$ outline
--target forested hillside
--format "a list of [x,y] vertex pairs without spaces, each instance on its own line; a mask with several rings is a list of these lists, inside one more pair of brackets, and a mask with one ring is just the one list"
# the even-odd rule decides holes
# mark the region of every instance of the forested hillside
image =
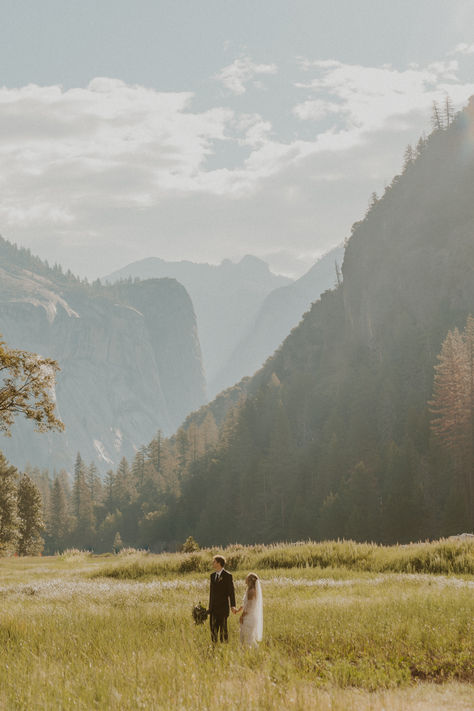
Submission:
[[416,148],[407,150],[403,174],[396,177],[380,199],[374,199],[366,217],[354,226],[345,251],[342,285],[324,294],[282,346],[249,383],[247,400],[231,411],[215,448],[196,458],[190,449],[178,496],[169,500],[156,522],[154,540],[179,540],[189,534],[206,544],[215,541],[267,541],[284,539],[346,537],[393,542],[456,533],[473,527],[472,475],[473,434],[462,465],[430,427],[435,365],[448,331],[457,327],[462,331],[474,306],[474,101],[455,120],[448,114],[427,140],[421,140]]

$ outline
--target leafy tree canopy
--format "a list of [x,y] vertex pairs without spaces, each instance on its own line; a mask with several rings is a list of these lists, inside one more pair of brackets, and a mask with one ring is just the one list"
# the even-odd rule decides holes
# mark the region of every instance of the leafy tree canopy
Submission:
[[10,349],[0,337],[0,375],[3,379],[0,389],[0,430],[9,436],[16,416],[22,413],[26,418],[34,421],[37,431],[64,430],[64,425],[55,413],[55,398],[54,393],[55,377],[59,367],[56,361],[26,351]]

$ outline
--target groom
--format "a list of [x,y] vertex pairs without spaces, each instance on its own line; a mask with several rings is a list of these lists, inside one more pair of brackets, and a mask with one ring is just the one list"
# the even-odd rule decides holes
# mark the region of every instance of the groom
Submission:
[[230,608],[234,614],[236,613],[235,598],[235,594],[232,575],[224,569],[225,563],[225,558],[216,554],[213,559],[213,565],[215,572],[210,575],[210,589],[209,606],[211,638],[213,642],[217,642],[219,635],[221,641],[228,641],[228,635],[227,622]]

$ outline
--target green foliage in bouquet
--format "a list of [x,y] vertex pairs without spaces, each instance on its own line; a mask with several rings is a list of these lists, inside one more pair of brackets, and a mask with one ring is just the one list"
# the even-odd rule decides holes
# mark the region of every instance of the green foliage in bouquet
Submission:
[[200,602],[193,607],[192,614],[195,625],[200,625],[204,623],[207,619],[208,613],[207,609]]

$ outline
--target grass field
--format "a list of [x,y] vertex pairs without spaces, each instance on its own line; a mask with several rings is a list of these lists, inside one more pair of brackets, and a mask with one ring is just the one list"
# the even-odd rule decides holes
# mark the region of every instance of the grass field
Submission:
[[[281,564],[290,554],[301,555],[298,545],[240,550],[243,560],[272,553],[276,567],[260,565],[265,613],[264,639],[258,650],[242,650],[238,642],[238,618],[230,617],[230,644],[212,647],[207,626],[194,627],[191,617],[191,606],[200,600],[206,604],[211,553],[157,556],[139,554],[108,557],[83,555],[0,560],[0,709],[186,709],[279,709],[339,711],[466,710],[474,707],[474,576],[459,569],[454,573],[400,572],[359,569],[335,556],[323,567],[300,562],[300,568]],[[234,565],[237,598],[243,595],[246,568]],[[448,544],[459,548],[453,559],[473,557],[473,543]],[[174,571],[197,557],[209,570]],[[422,544],[433,551],[444,544]],[[387,559],[395,556],[394,549],[385,549]]]

